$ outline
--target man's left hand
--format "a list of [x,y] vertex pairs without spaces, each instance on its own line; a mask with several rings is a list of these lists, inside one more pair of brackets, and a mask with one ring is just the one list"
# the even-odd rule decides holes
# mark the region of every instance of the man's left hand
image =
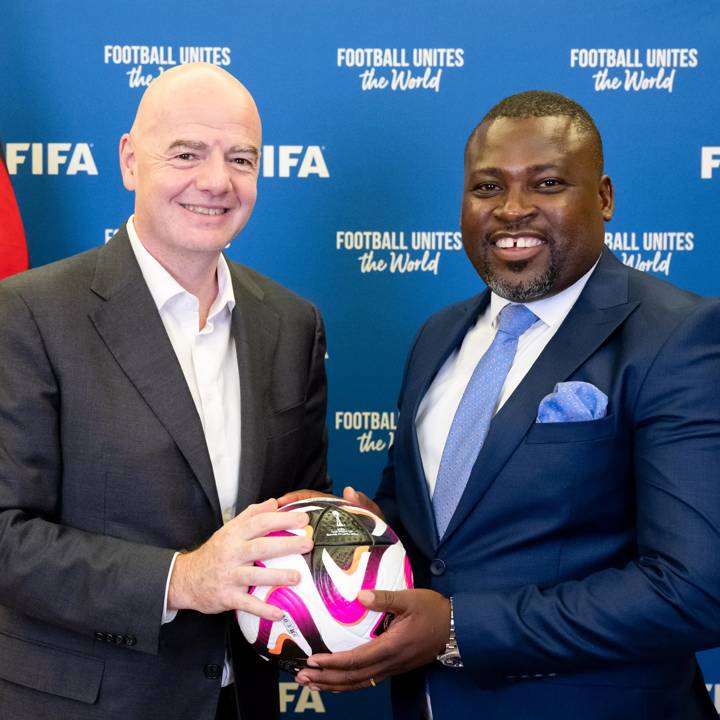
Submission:
[[361,591],[358,596],[361,603],[370,610],[389,612],[395,615],[390,627],[384,634],[352,651],[313,655],[308,660],[308,667],[299,672],[296,679],[301,685],[308,685],[314,689],[332,691],[344,691],[369,687],[392,675],[410,670],[433,661],[444,649],[449,637],[450,617],[449,600],[438,593],[427,589],[413,589],[400,591]]

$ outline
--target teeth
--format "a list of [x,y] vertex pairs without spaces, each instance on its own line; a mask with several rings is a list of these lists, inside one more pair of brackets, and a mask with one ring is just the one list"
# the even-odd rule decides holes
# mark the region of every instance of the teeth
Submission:
[[496,247],[503,249],[515,247],[522,248],[534,247],[543,244],[543,241],[534,237],[519,237],[517,238],[501,238],[496,243]]
[[224,214],[227,211],[223,208],[212,208],[200,206],[190,205],[183,205],[184,208],[192,212],[205,215],[210,215],[215,216]]
[[532,237],[522,237],[517,239],[516,244],[517,247],[524,248],[538,246],[542,244],[542,240]]

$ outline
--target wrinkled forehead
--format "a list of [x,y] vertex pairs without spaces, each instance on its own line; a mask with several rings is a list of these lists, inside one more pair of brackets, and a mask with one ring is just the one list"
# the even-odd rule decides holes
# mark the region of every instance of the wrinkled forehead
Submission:
[[187,109],[177,108],[169,108],[157,116],[145,134],[145,138],[160,141],[181,137],[191,140],[202,140],[209,143],[215,140],[220,143],[241,140],[259,146],[261,142],[261,127],[256,115],[250,112],[238,113],[225,113],[199,110],[195,108]]

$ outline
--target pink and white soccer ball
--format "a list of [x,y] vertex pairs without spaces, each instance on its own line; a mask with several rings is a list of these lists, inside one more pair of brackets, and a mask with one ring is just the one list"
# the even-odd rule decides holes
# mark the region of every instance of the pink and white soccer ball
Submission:
[[413,587],[412,571],[403,545],[387,524],[373,513],[340,499],[319,496],[284,506],[279,511],[303,510],[310,516],[310,524],[302,529],[270,534],[275,535],[312,535],[315,547],[308,553],[282,557],[257,563],[261,566],[299,570],[301,582],[294,586],[258,586],[250,588],[250,594],[285,611],[282,620],[273,622],[242,611],[236,613],[240,629],[247,640],[264,658],[276,660],[284,670],[296,672],[305,665],[306,658],[314,653],[350,650],[383,633],[391,619],[386,613],[367,610],[356,598],[361,589],[403,590]]

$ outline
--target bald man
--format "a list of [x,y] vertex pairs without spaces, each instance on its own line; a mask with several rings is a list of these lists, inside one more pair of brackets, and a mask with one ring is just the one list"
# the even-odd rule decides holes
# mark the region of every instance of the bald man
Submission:
[[244,227],[254,208],[261,143],[261,122],[252,96],[234,77],[212,65],[196,64],[171,69],[152,83],[141,100],[132,129],[120,140],[120,163],[124,186],[135,194],[134,214],[106,246],[0,282],[0,717],[17,719],[163,720],[264,719],[278,716],[277,674],[239,637],[232,611],[237,608],[274,620],[281,612],[247,595],[249,585],[297,583],[296,572],[255,567],[253,562],[310,548],[307,538],[262,535],[305,525],[305,513],[274,513],[277,496],[295,488],[327,489],[325,414],[324,333],[316,308],[267,278],[225,259],[221,252]]

